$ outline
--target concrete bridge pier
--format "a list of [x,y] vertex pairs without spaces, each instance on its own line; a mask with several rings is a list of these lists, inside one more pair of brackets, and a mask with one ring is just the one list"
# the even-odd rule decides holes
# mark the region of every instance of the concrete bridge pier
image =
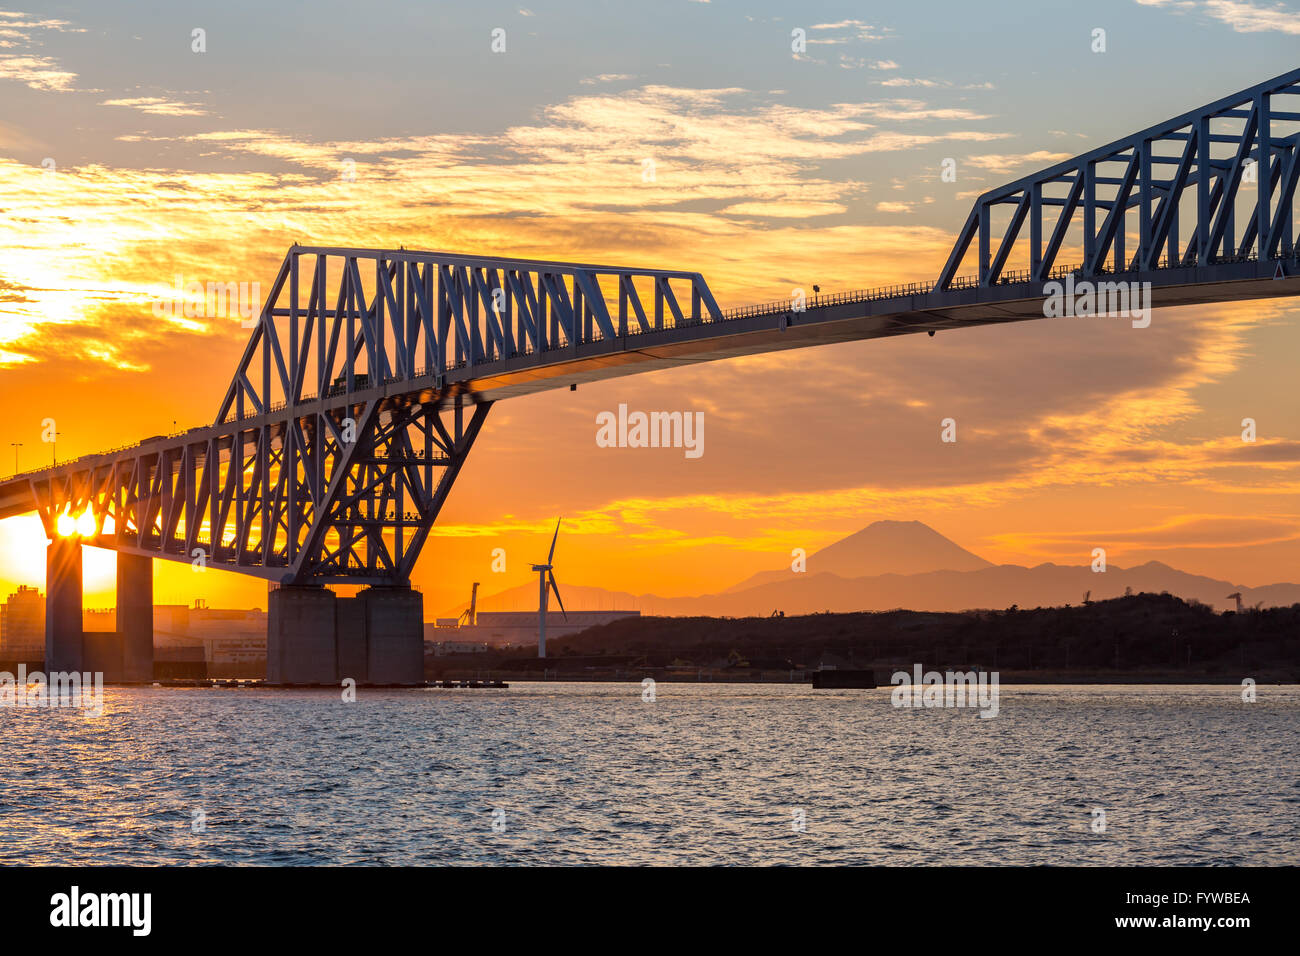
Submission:
[[56,537],[49,544],[47,551],[46,598],[45,673],[83,671],[82,566],[81,540],[75,537]]
[[372,684],[422,685],[424,679],[422,594],[407,587],[369,587],[352,598],[339,598],[325,587],[283,586],[269,594],[267,658],[267,682],[271,684],[301,684],[336,685],[349,678],[359,685]]
[[423,628],[423,594],[408,587],[371,587],[360,592],[356,599],[364,608],[368,671],[368,682],[378,684],[422,684],[424,679]]
[[336,684],[338,680],[336,644],[337,599],[333,592],[321,586],[282,586],[268,594],[267,682],[273,684]]
[[132,682],[151,682],[154,676],[153,615],[153,562],[151,557],[118,552],[117,556],[116,609],[116,638],[120,646],[121,667],[119,676],[114,678],[105,673],[105,679]]

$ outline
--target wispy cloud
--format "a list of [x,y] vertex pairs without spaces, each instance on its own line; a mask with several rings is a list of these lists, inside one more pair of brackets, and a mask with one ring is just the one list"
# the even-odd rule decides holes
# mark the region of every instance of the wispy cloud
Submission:
[[[1005,134],[975,128],[984,114],[908,100],[839,103],[819,109],[794,108],[740,88],[695,89],[650,85],[621,92],[590,92],[541,109],[537,121],[485,135],[453,133],[371,140],[315,141],[272,130],[226,129],[184,135],[124,134],[118,139],[196,148],[203,154],[253,155],[270,161],[275,170],[254,174],[82,166],[48,170],[0,160],[0,205],[10,214],[0,225],[6,253],[1,278],[23,294],[0,302],[0,346],[11,361],[46,361],[56,340],[61,355],[128,368],[147,363],[144,340],[112,332],[127,314],[146,315],[153,299],[167,295],[176,273],[200,280],[258,281],[291,240],[346,235],[375,246],[397,243],[529,255],[669,263],[731,246],[755,253],[753,219],[789,225],[764,232],[774,259],[819,261],[828,276],[830,260],[842,259],[846,282],[853,260],[832,247],[859,248],[869,229],[811,229],[807,221],[843,215],[865,194],[866,183],[822,170],[836,160],[914,149],[938,142],[986,143]],[[711,279],[719,295],[767,298],[774,290],[757,286],[744,255],[716,260]],[[105,105],[163,116],[203,116],[194,103],[160,95],[105,99]],[[891,255],[879,259],[880,278],[920,244],[936,259],[941,234],[913,229],[887,239]],[[196,320],[190,333],[238,336],[237,322]],[[77,323],[76,337],[45,335],[43,329]]]
[[1016,532],[993,536],[1001,546],[1028,554],[1048,555],[1074,549],[1082,553],[1099,541],[1104,541],[1109,545],[1123,545],[1132,550],[1154,551],[1175,549],[1236,547],[1278,543],[1300,539],[1300,532],[1291,516],[1186,514],[1172,517],[1158,524],[1141,527],[1098,529],[1087,532]]
[[0,80],[12,80],[20,82],[35,90],[48,91],[69,91],[75,89],[77,74],[61,68],[55,60],[49,57],[32,55],[12,55],[0,54]]
[[1245,0],[1135,0],[1140,5],[1165,9],[1178,13],[1200,13],[1229,26],[1237,33],[1278,32],[1293,35],[1300,35],[1300,13],[1283,3],[1261,5]]
[[174,100],[163,97],[135,97],[105,100],[100,105],[132,108],[151,115],[174,116],[198,116],[207,115],[207,111],[198,104]]
[[[848,47],[894,38],[892,28],[876,26],[860,20],[847,19],[839,21],[815,24],[804,31],[806,46],[811,47],[846,48],[837,53],[834,58],[835,64],[844,69],[894,69],[897,65],[888,65],[890,61],[872,59],[849,52]],[[827,66],[831,61],[823,57],[814,56],[811,52],[794,52],[793,59],[821,66]],[[827,49],[827,54],[834,52]]]
[[808,44],[836,45],[859,41],[868,42],[882,40],[893,34],[891,28],[875,26],[864,21],[853,19],[840,20],[842,21],[815,24],[808,29],[815,35],[808,38]]
[[965,157],[965,164],[997,174],[1006,174],[1016,169],[1031,165],[1038,167],[1045,167],[1070,158],[1073,154],[1039,150],[1023,154],[982,154]]
[[1300,36],[1300,13],[1280,3],[1265,7],[1258,6],[1245,0],[1206,0],[1205,9],[1210,16],[1230,26],[1237,32],[1245,33],[1266,32],[1278,32]]
[[585,78],[580,81],[581,85],[594,85],[608,83],[627,81],[631,80],[635,78],[634,74],[618,73],[605,73],[590,77]]
[[66,69],[54,58],[34,52],[40,45],[40,35],[46,32],[80,32],[66,20],[39,17],[15,11],[0,11],[0,50],[15,50],[23,52],[0,52],[0,79],[20,82],[35,90],[46,91],[69,91],[75,89],[77,74]]
[[877,82],[882,86],[888,88],[958,89],[965,90],[991,90],[995,88],[991,82],[957,84],[952,81],[928,78],[891,77]]

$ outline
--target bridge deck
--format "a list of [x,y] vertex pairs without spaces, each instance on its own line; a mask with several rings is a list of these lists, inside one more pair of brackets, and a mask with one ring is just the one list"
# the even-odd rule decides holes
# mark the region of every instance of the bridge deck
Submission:
[[[550,358],[523,357],[449,371],[446,381],[460,384],[486,401],[519,396],[576,383],[588,383],[647,371],[754,354],[899,335],[1045,318],[1042,283],[1010,283],[988,288],[974,287],[942,292],[930,291],[883,299],[850,299],[826,305],[812,304],[801,314],[781,309],[633,335],[556,350]],[[1153,308],[1235,302],[1300,295],[1300,272],[1295,263],[1285,279],[1274,279],[1275,263],[1243,263],[1107,277],[1112,281],[1150,282]],[[434,400],[435,392],[425,390],[420,400]]]

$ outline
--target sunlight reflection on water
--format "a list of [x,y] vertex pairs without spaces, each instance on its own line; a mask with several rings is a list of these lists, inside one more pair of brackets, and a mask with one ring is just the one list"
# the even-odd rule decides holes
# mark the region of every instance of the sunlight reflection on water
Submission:
[[[640,684],[531,683],[500,690],[361,691],[354,705],[332,692],[160,688],[107,690],[103,717],[36,709],[0,709],[5,756],[0,772],[0,859],[7,863],[85,864],[588,863],[625,864],[1300,864],[1300,779],[1296,767],[1300,686],[1260,687],[1258,702],[1245,705],[1235,687],[1003,687],[1000,716],[982,721],[973,710],[895,710],[888,690],[814,691],[803,685],[659,684],[656,702],[642,702]],[[1106,810],[1106,832],[1091,831],[1095,808]],[[795,832],[794,811],[802,809],[806,830]],[[194,832],[195,811],[203,813],[207,829]]]

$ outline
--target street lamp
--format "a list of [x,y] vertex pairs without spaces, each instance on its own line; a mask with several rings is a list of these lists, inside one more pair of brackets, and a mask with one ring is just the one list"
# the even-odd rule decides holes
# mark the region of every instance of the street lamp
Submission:
[[19,473],[18,456],[18,449],[23,447],[23,443],[9,443],[14,450],[15,462],[14,476]]

